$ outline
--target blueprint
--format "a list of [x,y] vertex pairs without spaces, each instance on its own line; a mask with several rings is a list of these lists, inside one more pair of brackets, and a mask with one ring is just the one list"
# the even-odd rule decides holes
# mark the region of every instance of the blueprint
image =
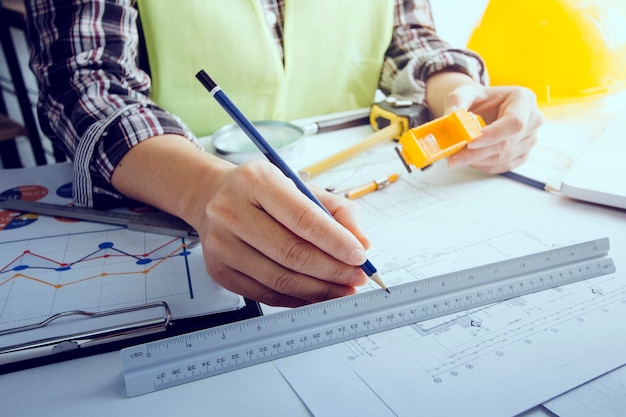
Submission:
[[[521,413],[626,363],[626,328],[622,319],[626,313],[626,282],[622,256],[616,263],[616,273],[560,287],[354,340],[303,354],[274,361],[277,367],[315,416],[346,415],[412,416],[416,415],[463,416],[511,416]],[[566,219],[592,207],[569,206],[558,197],[499,177],[488,177],[474,171],[452,172],[440,164],[427,171],[403,175],[397,184],[358,200],[372,246],[368,254],[388,286],[520,256],[586,240],[626,234],[626,224],[621,213],[608,211],[604,222],[584,224],[574,230],[560,224],[574,224]],[[624,247],[612,247],[609,253],[624,253]],[[482,181],[491,181],[490,187],[474,186]],[[375,290],[375,285],[368,285],[363,291]]]

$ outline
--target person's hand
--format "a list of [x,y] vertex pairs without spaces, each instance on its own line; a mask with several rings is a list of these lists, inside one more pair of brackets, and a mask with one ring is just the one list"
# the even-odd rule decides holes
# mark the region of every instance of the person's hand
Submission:
[[207,271],[223,287],[241,295],[269,305],[292,307],[356,293],[355,287],[366,283],[367,277],[360,267],[366,260],[365,250],[369,244],[360,227],[358,205],[319,189],[311,189],[336,219],[332,218],[297,189],[294,183],[275,167],[266,161],[251,161],[231,170],[226,174],[206,207],[206,217],[196,227],[200,235]]
[[522,87],[484,87],[477,84],[466,84],[460,86],[445,97],[445,113],[447,114],[459,108],[464,108],[482,117],[486,124],[481,133],[480,137],[469,143],[466,148],[448,158],[449,168],[459,168],[470,166],[486,173],[500,173],[508,171],[517,167],[526,161],[532,148],[537,143],[537,130],[543,122],[543,117],[537,106],[534,92]]

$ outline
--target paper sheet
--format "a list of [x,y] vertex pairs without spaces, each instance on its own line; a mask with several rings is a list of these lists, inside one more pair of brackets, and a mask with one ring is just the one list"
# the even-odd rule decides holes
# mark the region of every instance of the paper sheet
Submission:
[[623,417],[626,413],[626,365],[608,374],[589,382],[573,391],[548,402],[544,406],[553,413],[561,417],[586,417],[591,416],[614,417]]
[[[275,361],[276,366],[316,416],[346,415],[358,410],[377,410],[377,415],[413,416],[417,413],[446,416],[515,415],[542,403],[595,377],[626,363],[623,347],[626,339],[622,318],[626,312],[626,281],[619,273],[625,266],[623,242],[610,250],[615,254],[618,273],[526,296],[490,306],[433,320]],[[369,257],[389,286],[401,283],[599,237],[626,235],[626,224],[620,214],[608,211],[604,223],[573,222],[591,207],[574,205],[558,197],[500,177],[488,177],[470,170],[455,172],[448,171],[444,164],[437,164],[429,170],[403,176],[395,185],[359,200],[369,237],[374,244]],[[580,224],[579,228],[572,230],[571,224]],[[363,157],[374,157],[378,150]],[[376,289],[373,284],[363,290]]]

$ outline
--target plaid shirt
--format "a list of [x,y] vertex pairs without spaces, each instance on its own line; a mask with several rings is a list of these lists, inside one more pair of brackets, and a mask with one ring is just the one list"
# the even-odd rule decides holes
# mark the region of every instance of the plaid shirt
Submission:
[[[74,162],[74,200],[77,205],[106,207],[124,200],[110,184],[113,171],[127,151],[145,139],[162,134],[178,134],[195,141],[193,135],[180,119],[160,108],[149,98],[150,78],[137,67],[138,45],[137,13],[132,0],[28,0],[26,4],[28,20],[28,36],[31,48],[30,66],[38,80],[40,92],[38,111],[43,131],[56,145],[61,147]],[[487,77],[482,60],[470,51],[454,49],[436,36],[429,2],[425,0],[396,0],[395,26],[392,42],[387,52],[381,73],[380,88],[385,93],[408,95],[416,102],[424,101],[424,81],[432,74],[442,70],[451,70],[466,73],[479,82],[486,83]],[[282,41],[284,0],[259,0],[267,14],[273,14],[277,19],[268,19],[268,26],[282,55]]]

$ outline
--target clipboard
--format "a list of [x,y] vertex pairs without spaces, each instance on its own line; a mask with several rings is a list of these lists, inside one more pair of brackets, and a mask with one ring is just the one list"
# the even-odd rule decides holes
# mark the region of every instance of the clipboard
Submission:
[[[38,167],[9,170],[0,177],[0,284],[0,288],[20,288],[17,294],[7,289],[0,301],[0,316],[4,321],[0,331],[0,374],[51,363],[120,349],[128,346],[199,330],[261,315],[261,309],[257,303],[227,291],[207,277],[201,251],[195,248],[195,231],[178,219],[149,211],[122,208],[117,212],[103,213],[97,210],[78,210],[67,206],[71,199],[72,164],[57,164]],[[62,211],[39,215],[30,213],[34,206],[29,203],[36,203],[36,207]],[[12,211],[3,204],[28,204]],[[98,292],[91,292],[84,287],[98,288]],[[103,284],[93,284],[103,276]],[[81,220],[69,220],[74,215]]]
[[[24,326],[20,326],[0,331],[0,374],[7,373],[61,361],[118,350],[137,344],[149,342],[263,315],[259,303],[245,298],[245,306],[237,310],[196,317],[172,320],[171,311],[166,302],[158,302],[96,312],[73,310],[55,314],[38,323]],[[3,336],[20,335],[22,341],[8,345],[2,344]],[[72,328],[76,328],[76,321],[82,321],[82,331],[64,331],[63,326],[71,321]],[[120,325],[118,317],[132,314],[133,318]],[[116,323],[112,323],[107,319],[116,315]],[[45,331],[57,326],[53,335]],[[142,311],[142,318],[137,320],[137,311]]]

